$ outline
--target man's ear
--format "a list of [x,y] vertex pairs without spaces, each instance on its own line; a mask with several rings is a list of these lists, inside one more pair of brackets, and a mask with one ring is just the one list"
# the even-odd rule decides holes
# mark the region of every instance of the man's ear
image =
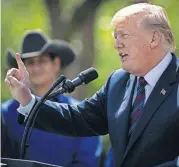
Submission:
[[59,72],[61,68],[61,61],[59,57],[55,57],[54,59],[54,63],[56,68],[56,72]]
[[162,33],[156,30],[155,29],[152,33],[152,37],[150,43],[150,47],[153,48],[157,47],[160,43],[162,39]]

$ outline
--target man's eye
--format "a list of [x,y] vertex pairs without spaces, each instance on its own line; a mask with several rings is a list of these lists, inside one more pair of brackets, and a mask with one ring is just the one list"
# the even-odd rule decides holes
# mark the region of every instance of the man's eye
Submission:
[[113,31],[112,36],[114,39],[117,39],[117,36]]
[[35,63],[32,61],[26,61],[25,64],[28,65],[33,65]]

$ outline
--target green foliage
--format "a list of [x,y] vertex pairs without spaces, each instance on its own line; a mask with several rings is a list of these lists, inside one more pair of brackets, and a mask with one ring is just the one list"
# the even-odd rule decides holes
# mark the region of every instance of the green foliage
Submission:
[[5,76],[7,67],[6,68],[5,57],[5,53],[7,48],[12,48],[15,52],[19,52],[20,50],[20,42],[21,42],[24,31],[31,29],[37,29],[41,28],[42,29],[47,33],[49,28],[47,20],[48,20],[47,14],[43,4],[43,0],[34,1],[12,0],[14,1],[11,0],[7,1],[3,1],[2,6],[2,33],[1,42],[2,40],[1,47],[2,45],[1,52],[1,70],[2,90],[1,97],[2,101],[9,99],[10,95],[9,91],[8,90],[3,81],[4,81]]

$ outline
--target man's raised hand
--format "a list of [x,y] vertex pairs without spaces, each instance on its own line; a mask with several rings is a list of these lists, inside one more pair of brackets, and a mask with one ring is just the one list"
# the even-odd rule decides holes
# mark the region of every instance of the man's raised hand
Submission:
[[9,70],[8,71],[6,75],[5,82],[9,87],[12,95],[19,103],[23,106],[27,105],[31,100],[32,99],[29,87],[29,75],[25,66],[23,62],[19,53],[16,53],[16,60],[18,65],[18,69],[13,68]]

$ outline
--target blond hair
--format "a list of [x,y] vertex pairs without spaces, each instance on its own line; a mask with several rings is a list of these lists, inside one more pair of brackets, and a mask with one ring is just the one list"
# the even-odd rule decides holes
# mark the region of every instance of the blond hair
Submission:
[[173,34],[171,28],[169,20],[166,12],[165,9],[160,6],[150,4],[146,3],[137,3],[139,4],[134,4],[126,7],[118,11],[113,17],[111,21],[111,23],[112,27],[116,27],[118,23],[118,21],[122,18],[130,18],[137,15],[138,14],[143,14],[143,16],[139,22],[138,21],[138,25],[147,24],[152,28],[155,29],[159,30],[163,35],[164,37],[164,42],[163,40],[164,47],[167,51],[171,51],[171,52],[175,51],[176,47]]

